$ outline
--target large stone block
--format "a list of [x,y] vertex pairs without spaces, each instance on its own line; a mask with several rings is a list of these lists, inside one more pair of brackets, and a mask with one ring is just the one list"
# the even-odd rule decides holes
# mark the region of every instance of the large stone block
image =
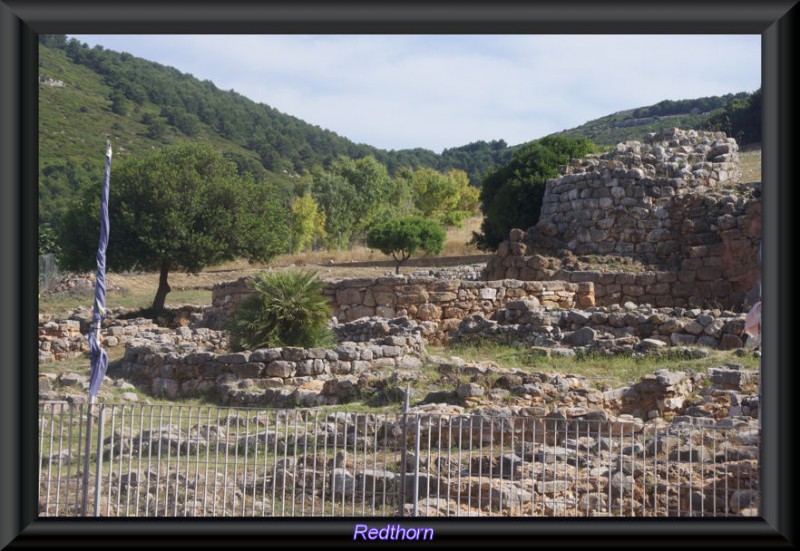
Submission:
[[267,365],[265,369],[265,375],[272,377],[277,377],[286,378],[294,376],[296,368],[295,363],[282,360],[276,360]]
[[375,315],[375,308],[370,307],[361,305],[363,306],[353,306],[347,309],[345,313],[346,319],[348,321],[353,321],[360,318],[365,317],[370,317]]
[[341,305],[354,305],[363,303],[363,293],[360,289],[354,288],[348,288],[337,291],[336,296],[337,303]]

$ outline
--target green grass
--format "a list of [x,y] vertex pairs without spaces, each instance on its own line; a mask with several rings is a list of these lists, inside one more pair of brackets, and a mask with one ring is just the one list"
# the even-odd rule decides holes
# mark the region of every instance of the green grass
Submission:
[[694,359],[649,356],[642,358],[635,358],[627,356],[553,357],[549,358],[530,354],[526,348],[495,344],[480,345],[464,345],[449,347],[428,347],[429,353],[443,357],[458,356],[468,362],[488,360],[493,361],[503,368],[518,369],[533,372],[561,373],[586,377],[597,387],[604,386],[617,387],[636,383],[645,375],[650,374],[659,369],[668,369],[672,371],[691,371],[703,373],[710,367],[715,367],[728,363],[742,364],[747,369],[758,369],[759,359],[751,355],[740,357],[735,355],[733,351],[711,351],[706,358]]

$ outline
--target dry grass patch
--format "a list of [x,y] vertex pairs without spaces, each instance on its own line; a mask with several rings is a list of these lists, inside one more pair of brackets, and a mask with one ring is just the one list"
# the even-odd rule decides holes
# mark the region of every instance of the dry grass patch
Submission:
[[740,151],[739,155],[740,161],[740,167],[742,171],[742,176],[741,181],[745,183],[762,181],[762,170],[761,172],[762,155],[760,147],[757,149],[749,149],[745,151]]

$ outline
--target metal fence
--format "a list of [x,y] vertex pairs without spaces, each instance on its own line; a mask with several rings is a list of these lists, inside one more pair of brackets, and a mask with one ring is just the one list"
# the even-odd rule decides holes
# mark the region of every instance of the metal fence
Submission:
[[645,517],[730,516],[756,514],[759,500],[758,431],[752,428],[726,429],[677,425],[636,433],[633,426],[596,421],[497,416],[414,413],[384,414],[322,411],[107,404],[91,406],[92,424],[87,423],[90,405],[54,402],[40,403],[39,438],[39,511],[42,516],[168,517],[270,516],[283,517],[314,516],[626,516]]
[[53,281],[58,277],[59,272],[54,253],[50,253],[43,255],[39,255],[39,275],[38,282],[40,291],[49,289]]

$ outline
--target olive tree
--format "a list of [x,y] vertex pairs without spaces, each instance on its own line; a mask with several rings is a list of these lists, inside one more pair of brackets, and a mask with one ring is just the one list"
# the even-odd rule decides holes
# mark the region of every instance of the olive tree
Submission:
[[[107,256],[109,270],[119,271],[135,269],[159,272],[159,283],[152,306],[155,311],[163,310],[166,296],[171,290],[167,277],[172,270],[181,270],[196,274],[208,266],[239,258],[255,261],[267,261],[286,249],[287,237],[286,209],[277,198],[278,194],[268,185],[255,183],[249,174],[239,176],[235,165],[210,146],[186,143],[165,147],[152,153],[127,159],[112,168],[109,203],[110,233]],[[89,185],[73,202],[61,220],[59,241],[61,246],[59,265],[69,270],[91,270],[94,266],[98,234],[100,189],[98,185]]]

